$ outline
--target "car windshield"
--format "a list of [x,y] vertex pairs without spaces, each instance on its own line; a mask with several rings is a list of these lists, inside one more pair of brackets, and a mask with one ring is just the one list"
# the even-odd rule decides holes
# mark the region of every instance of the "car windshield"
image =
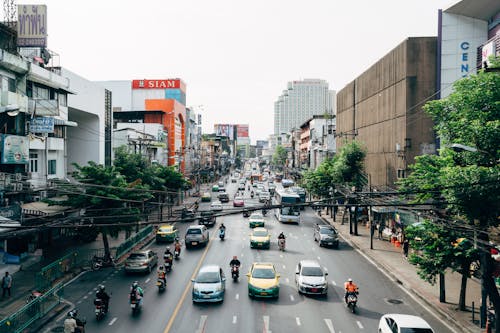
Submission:
[[237,197],[233,200],[237,201],[241,201],[244,200],[240,197]]
[[335,233],[336,232],[332,229],[328,228],[320,228],[320,232],[321,234],[330,235],[334,235]]
[[426,328],[404,328],[402,327],[400,331],[402,333],[433,333],[432,329]]
[[299,216],[299,211],[297,211],[295,207],[284,207],[282,208],[281,209],[281,213],[282,215],[286,215]]
[[188,229],[187,232],[187,234],[200,234],[202,233],[201,230],[202,229]]
[[220,282],[219,273],[217,272],[200,272],[197,277],[195,281],[195,282],[200,283],[215,283]]
[[273,279],[275,278],[275,274],[273,270],[269,268],[257,268],[253,270],[252,275],[253,278],[268,279]]
[[172,231],[172,228],[170,227],[161,227],[159,230],[159,232],[168,232]]
[[267,231],[261,230],[257,230],[259,231],[254,231],[253,234],[254,236],[259,237],[264,237],[268,235]]
[[250,218],[253,219],[263,219],[263,216],[260,214],[255,214],[255,213],[251,215]]
[[302,270],[302,275],[305,276],[323,276],[323,272],[320,267],[303,267]]
[[134,260],[144,260],[146,259],[146,255],[145,254],[137,253],[132,253],[131,255],[130,253],[129,259]]

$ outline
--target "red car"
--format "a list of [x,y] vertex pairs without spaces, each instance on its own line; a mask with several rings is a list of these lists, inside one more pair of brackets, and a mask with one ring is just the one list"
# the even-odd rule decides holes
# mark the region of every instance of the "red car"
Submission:
[[243,198],[240,197],[236,197],[233,201],[233,207],[244,207],[244,202]]

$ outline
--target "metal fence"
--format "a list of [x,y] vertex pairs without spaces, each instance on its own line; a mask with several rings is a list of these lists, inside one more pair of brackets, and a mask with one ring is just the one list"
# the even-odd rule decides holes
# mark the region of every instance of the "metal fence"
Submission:
[[154,226],[150,225],[141,230],[133,236],[127,239],[121,244],[117,247],[115,255],[115,258],[119,258],[128,252],[141,241],[143,240],[150,235],[153,231],[153,227]]
[[41,296],[36,298],[28,303],[18,311],[6,318],[0,321],[0,333],[19,333],[31,325],[32,323],[41,318],[54,308],[61,303],[61,298],[63,295],[64,285],[61,283],[46,292]]
[[78,251],[71,251],[62,257],[48,265],[43,267],[35,276],[35,287],[38,291],[42,292],[46,290],[51,288],[54,282],[64,276],[79,265],[79,255]]

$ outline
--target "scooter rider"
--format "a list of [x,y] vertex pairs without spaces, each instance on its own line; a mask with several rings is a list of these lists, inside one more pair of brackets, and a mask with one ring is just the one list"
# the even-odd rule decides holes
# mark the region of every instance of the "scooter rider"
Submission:
[[236,255],[234,256],[233,257],[229,264],[231,267],[234,266],[238,266],[238,268],[241,264]]
[[142,298],[144,295],[143,289],[139,286],[137,281],[134,281],[131,287],[130,294],[131,298],[133,296],[139,303],[139,305],[142,305]]
[[170,262],[173,258],[173,255],[170,249],[170,247],[166,247],[164,254],[164,260],[166,261],[170,260]]
[[104,285],[100,285],[99,288],[99,289],[96,293],[96,299],[101,299],[103,303],[102,303],[104,307],[104,312],[107,313],[109,308],[109,304],[110,296],[106,293]]
[[180,256],[181,250],[181,245],[178,238],[175,239],[174,248],[174,252],[177,251],[179,256]]
[[220,233],[221,232],[224,231],[225,232],[226,227],[225,226],[222,222],[219,228]]
[[68,311],[67,317],[64,321],[64,333],[74,333],[76,328],[77,328],[77,324],[76,320],[73,316],[73,312],[71,310],[69,313]]
[[281,232],[278,237],[278,240],[285,239],[286,239],[286,238],[283,232]]
[[358,292],[358,288],[351,278],[350,277],[344,285],[345,293],[345,302],[347,305],[347,299],[349,294],[357,294]]

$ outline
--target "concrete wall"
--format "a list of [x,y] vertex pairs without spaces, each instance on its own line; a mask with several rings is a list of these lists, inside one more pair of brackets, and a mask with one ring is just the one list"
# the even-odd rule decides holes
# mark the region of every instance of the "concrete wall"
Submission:
[[430,118],[423,112],[422,107],[427,100],[431,100],[436,90],[436,37],[408,38],[352,82],[337,93],[337,153],[345,142],[355,138],[367,147],[366,172],[371,176],[372,186],[393,186],[398,174],[398,169],[406,171],[408,164],[414,163],[414,156],[434,152],[434,135]]

